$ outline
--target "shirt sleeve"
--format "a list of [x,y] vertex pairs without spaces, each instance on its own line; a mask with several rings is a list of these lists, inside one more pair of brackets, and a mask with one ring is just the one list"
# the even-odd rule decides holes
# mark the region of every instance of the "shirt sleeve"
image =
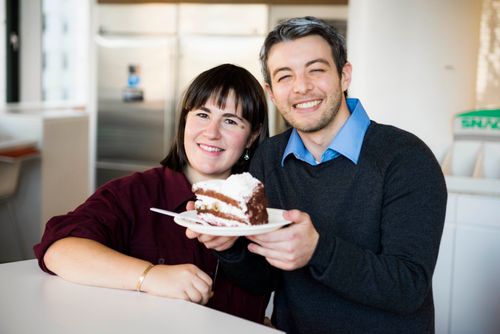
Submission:
[[445,182],[440,167],[429,149],[423,144],[400,151],[386,169],[384,177],[384,194],[380,222],[380,252],[375,252],[346,241],[332,234],[322,234],[309,265],[310,274],[317,280],[345,298],[354,302],[401,314],[413,313],[424,303],[431,289],[432,277],[436,262],[445,218],[447,194]]
[[134,215],[130,211],[132,206],[128,203],[127,194],[129,191],[127,184],[126,179],[120,179],[109,183],[100,188],[81,205],[73,211],[63,215],[53,217],[47,222],[45,230],[40,243],[34,246],[35,255],[38,260],[41,269],[49,273],[53,274],[46,266],[43,259],[47,250],[54,242],[67,237],[79,237],[93,240],[116,250],[123,252],[127,246],[127,240],[130,240],[129,236],[133,227],[133,221],[130,217]]
[[254,294],[268,294],[272,292],[278,283],[279,276],[278,271],[267,263],[263,257],[250,253],[246,248],[248,244],[247,240],[243,238],[239,238],[233,247],[228,250],[220,252],[216,252],[222,266],[223,270],[227,277],[237,285]]

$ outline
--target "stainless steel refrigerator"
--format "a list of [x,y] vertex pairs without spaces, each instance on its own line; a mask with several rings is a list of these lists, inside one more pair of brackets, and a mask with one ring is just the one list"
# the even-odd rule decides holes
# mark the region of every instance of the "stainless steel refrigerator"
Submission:
[[245,67],[261,80],[258,52],[267,31],[268,11],[266,5],[241,5],[146,4],[138,5],[116,5],[104,4],[98,6],[98,21],[99,33],[96,37],[97,52],[98,86],[96,185],[98,186],[111,179],[158,165],[161,160],[167,153],[175,134],[176,107],[183,90],[197,74],[214,66],[227,62]]

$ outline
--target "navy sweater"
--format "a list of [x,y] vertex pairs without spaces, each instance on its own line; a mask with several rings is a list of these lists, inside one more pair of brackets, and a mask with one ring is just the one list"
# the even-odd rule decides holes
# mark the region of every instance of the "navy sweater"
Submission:
[[272,137],[260,147],[252,160],[251,173],[264,182],[270,207],[301,210],[307,212],[320,236],[316,249],[308,265],[293,271],[280,271],[270,266],[262,257],[249,253],[245,248],[246,240],[240,238],[233,248],[219,254],[224,271],[242,285],[257,292],[275,290],[273,322],[279,329],[292,333],[434,333],[434,310],[432,294],[432,277],[438,253],[445,215],[447,194],[445,182],[439,165],[429,148],[415,136],[397,128],[371,122],[365,136],[358,164],[342,156],[314,167],[289,155],[282,168],[280,161],[291,131]]

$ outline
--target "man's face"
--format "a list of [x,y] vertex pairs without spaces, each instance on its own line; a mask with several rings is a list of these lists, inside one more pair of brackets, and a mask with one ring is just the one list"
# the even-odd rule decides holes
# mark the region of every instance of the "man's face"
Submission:
[[270,50],[267,64],[271,79],[272,86],[267,85],[267,90],[272,100],[286,121],[301,132],[308,133],[317,132],[331,125],[340,107],[344,102],[343,93],[348,87],[350,82],[350,63],[344,66],[342,78],[338,76],[336,66],[333,60],[330,46],[321,36],[312,35],[291,41],[281,42],[273,46]]

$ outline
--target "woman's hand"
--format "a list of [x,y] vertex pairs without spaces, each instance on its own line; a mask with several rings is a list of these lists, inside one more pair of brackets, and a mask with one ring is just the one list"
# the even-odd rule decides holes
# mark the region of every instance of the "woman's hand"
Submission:
[[157,265],[151,269],[145,278],[141,288],[142,291],[155,295],[160,296],[185,300],[205,305],[213,294],[212,291],[212,280],[208,275],[193,264],[182,264],[180,265]]
[[[185,233],[187,238],[193,239],[197,238],[199,242],[203,243],[207,249],[213,249],[217,251],[222,251],[231,248],[237,239],[239,237],[228,237],[208,235],[198,233],[193,231],[187,228]],[[186,210],[190,211],[195,209],[193,201],[189,201],[186,206]]]
[[207,249],[213,249],[217,251],[223,251],[232,247],[238,237],[224,236],[217,236],[202,234],[193,231],[187,228],[185,233],[188,239],[192,239],[197,238],[199,242],[203,243]]

